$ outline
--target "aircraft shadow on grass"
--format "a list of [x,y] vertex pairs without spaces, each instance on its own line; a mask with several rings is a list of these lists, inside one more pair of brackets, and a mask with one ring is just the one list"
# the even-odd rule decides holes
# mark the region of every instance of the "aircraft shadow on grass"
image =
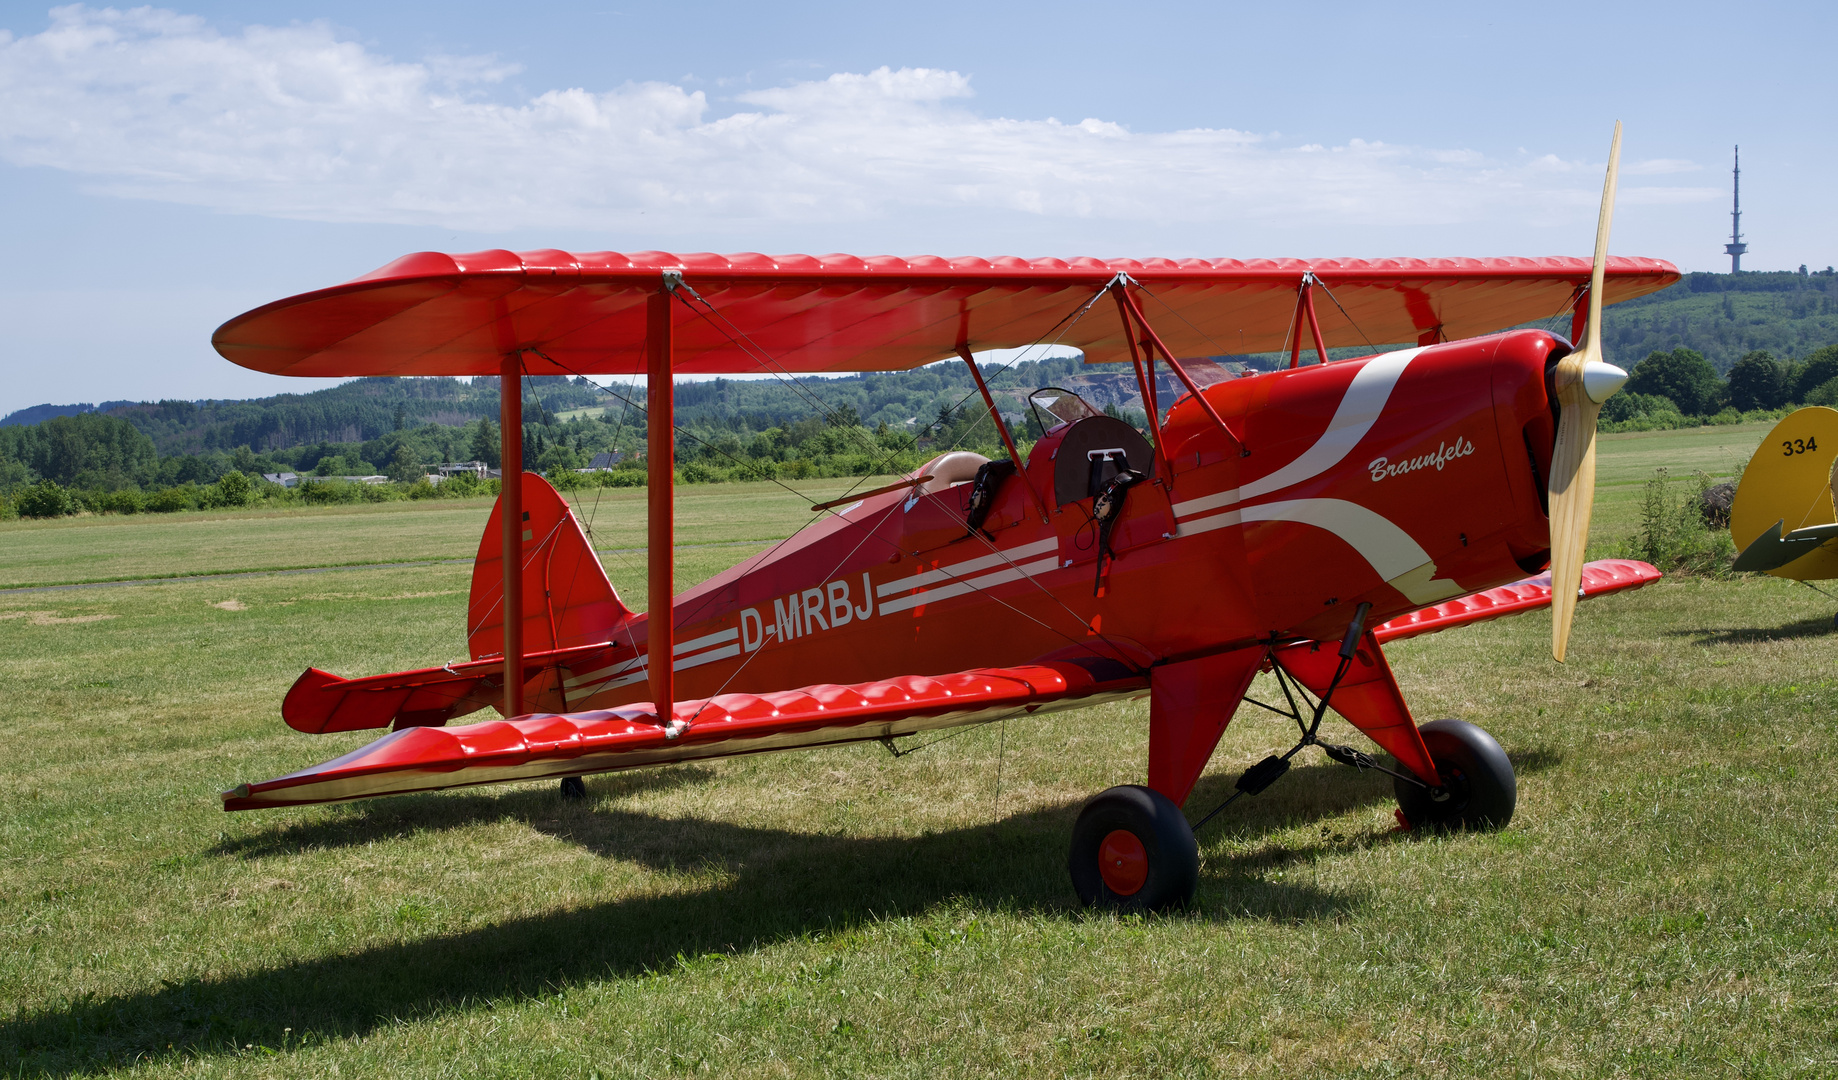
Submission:
[[1668,631],[1669,636],[1692,638],[1697,645],[1737,645],[1831,635],[1838,631],[1832,618],[1822,617],[1799,620],[1772,628],[1751,627],[1679,629]]
[[[513,818],[604,858],[631,861],[653,870],[716,867],[729,879],[716,888],[630,898],[500,922],[489,927],[296,963],[225,979],[189,980],[107,999],[85,997],[59,1010],[0,1021],[0,1066],[11,1072],[66,1076],[107,1063],[231,1052],[246,1043],[273,1046],[284,1027],[298,1040],[340,1038],[462,1007],[464,1003],[553,992],[562,987],[667,968],[680,956],[739,951],[891,918],[920,915],[945,903],[1082,918],[1064,884],[1064,846],[1079,803],[1032,809],[990,823],[913,837],[818,835],[704,819],[666,819],[617,807],[620,797],[708,781],[714,771],[693,766],[593,780],[588,804],[563,803],[555,792],[528,789],[502,795],[420,795],[368,804],[369,814],[301,827],[287,826],[215,847],[220,858],[265,859]],[[1207,828],[1195,917],[1262,918],[1287,922],[1338,918],[1361,905],[1361,896],[1271,878],[1268,871],[1398,839],[1385,833],[1257,844],[1272,833],[1392,800],[1389,778],[1322,763],[1300,765],[1260,798],[1242,800]],[[1188,806],[1196,817],[1231,793],[1232,775],[1203,778]],[[1522,772],[1555,765],[1556,754],[1515,762]]]

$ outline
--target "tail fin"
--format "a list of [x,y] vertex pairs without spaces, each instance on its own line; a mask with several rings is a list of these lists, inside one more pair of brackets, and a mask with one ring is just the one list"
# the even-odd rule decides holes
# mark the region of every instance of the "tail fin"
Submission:
[[[567,502],[541,475],[522,473],[523,651],[538,652],[606,642],[631,614],[618,597]],[[491,512],[475,561],[468,611],[468,644],[473,659],[503,654],[504,630],[501,513],[502,501]]]
[[1795,411],[1779,422],[1767,435],[1746,468],[1731,508],[1731,535],[1740,552],[1735,569],[1764,571],[1778,577],[1802,580],[1838,577],[1838,540],[1834,540],[1832,525],[1838,518],[1838,506],[1834,506],[1834,478],[1838,476],[1838,410],[1815,405]]

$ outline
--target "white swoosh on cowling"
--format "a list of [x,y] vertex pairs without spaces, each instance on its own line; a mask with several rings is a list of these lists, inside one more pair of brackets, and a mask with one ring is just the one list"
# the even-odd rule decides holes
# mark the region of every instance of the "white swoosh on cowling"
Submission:
[[1305,499],[1270,503],[1240,509],[1241,520],[1246,523],[1258,521],[1289,521],[1314,526],[1333,533],[1351,546],[1386,580],[1394,578],[1430,561],[1428,554],[1400,527],[1376,512],[1354,503],[1332,499]]
[[1354,376],[1326,430],[1318,440],[1297,458],[1268,475],[1241,486],[1237,493],[1240,499],[1248,499],[1288,487],[1318,475],[1340,462],[1365,436],[1381,414],[1393,389],[1409,363],[1425,347],[1418,347],[1383,354],[1367,362]]
[[1308,499],[1269,503],[1242,509],[1238,514],[1243,523],[1262,521],[1290,521],[1330,531],[1353,548],[1386,581],[1416,603],[1432,603],[1466,591],[1453,580],[1434,578],[1436,567],[1420,545],[1392,521],[1365,507],[1344,500]]

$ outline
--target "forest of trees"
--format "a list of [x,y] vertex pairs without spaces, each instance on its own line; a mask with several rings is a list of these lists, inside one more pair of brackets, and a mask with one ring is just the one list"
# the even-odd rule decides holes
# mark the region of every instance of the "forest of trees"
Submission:
[[[498,380],[370,378],[311,394],[232,402],[134,404],[0,427],[0,515],[160,511],[273,503],[436,497],[477,492],[473,484],[430,484],[425,475],[438,462],[474,461],[499,466]],[[917,466],[933,448],[962,447],[997,453],[1000,441],[962,364],[950,363],[909,371],[824,379],[695,382],[678,386],[676,452],[681,480],[688,483],[901,472]],[[601,388],[582,379],[528,378],[522,427],[525,464],[564,485],[643,483],[644,420],[642,379]],[[989,374],[1004,413],[1026,434],[1024,394],[1037,386],[1085,379],[1076,357],[1022,362]],[[258,478],[289,471],[311,479],[291,491]],[[580,474],[603,451],[621,456],[611,473]],[[354,485],[340,477],[387,475],[389,485]]]
[[[498,466],[498,380],[367,378],[313,393],[247,400],[34,407],[0,425],[0,515],[159,511],[282,502],[435,497],[477,493],[477,484],[429,484],[425,474],[436,463],[475,460]],[[1633,371],[1629,384],[1602,411],[1604,430],[1637,430],[1768,418],[1794,405],[1838,403],[1838,273],[1689,274],[1669,290],[1609,308],[1603,333],[1608,356]],[[716,380],[679,385],[677,459],[685,483],[888,473],[914,468],[930,453],[955,446],[999,454],[999,441],[964,366],[951,361],[909,371],[791,380]],[[579,378],[528,377],[522,427],[526,466],[564,483],[643,484],[643,380],[612,380],[606,389]],[[1056,357],[986,370],[999,407],[1024,443],[1037,436],[1024,401],[1027,392],[1043,385],[1065,385],[1139,426],[1146,425],[1131,379],[1084,367],[1076,357]],[[282,471],[315,477],[301,487],[287,490],[258,479]],[[601,451],[622,456],[611,473],[578,473]],[[1235,366],[1271,367],[1275,357],[1216,357]],[[350,484],[337,477],[389,476],[387,486]]]

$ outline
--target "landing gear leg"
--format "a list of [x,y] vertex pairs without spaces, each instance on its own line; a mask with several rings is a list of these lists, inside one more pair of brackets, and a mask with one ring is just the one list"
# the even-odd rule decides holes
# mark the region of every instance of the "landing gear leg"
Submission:
[[1082,905],[1122,911],[1161,910],[1185,906],[1191,901],[1198,879],[1198,844],[1179,807],[1165,796],[1145,786],[1131,785],[1110,788],[1086,803],[1074,826],[1068,869]]
[[1509,759],[1496,740],[1478,726],[1455,719],[1443,719],[1422,725],[1419,730],[1444,786],[1436,791],[1423,788],[1420,783],[1399,778],[1393,783],[1401,812],[1412,828],[1445,831],[1504,829],[1513,815],[1516,804],[1516,779]]
[[583,778],[579,776],[569,776],[561,779],[560,786],[560,793],[562,798],[568,800],[583,800],[588,796]]

